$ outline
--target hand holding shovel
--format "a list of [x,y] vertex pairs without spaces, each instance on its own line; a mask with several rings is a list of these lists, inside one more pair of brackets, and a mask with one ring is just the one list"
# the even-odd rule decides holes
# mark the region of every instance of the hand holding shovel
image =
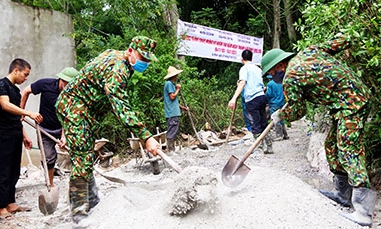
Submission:
[[[234,155],[232,155],[224,167],[222,171],[222,175],[221,177],[223,182],[226,186],[233,187],[237,186],[242,183],[242,182],[250,171],[251,169],[245,164],[244,163],[249,156],[250,156],[252,152],[269,132],[273,126],[275,121],[271,121],[266,128],[247,151],[242,159],[240,160]],[[280,109],[283,110],[287,107],[288,103],[287,103]]]
[[42,164],[43,165],[44,173],[47,189],[48,190],[41,190],[38,198],[39,208],[41,212],[45,215],[49,215],[53,213],[56,209],[58,204],[59,192],[59,188],[57,187],[52,187],[52,185],[49,180],[48,168],[47,166],[45,153],[43,144],[42,140],[41,131],[39,126],[36,122],[36,130],[39,148],[40,148]]

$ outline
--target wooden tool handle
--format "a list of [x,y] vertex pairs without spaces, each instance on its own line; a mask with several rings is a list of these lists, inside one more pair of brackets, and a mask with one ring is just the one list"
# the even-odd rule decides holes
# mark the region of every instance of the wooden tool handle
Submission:
[[50,192],[51,186],[49,178],[47,162],[46,161],[46,157],[42,140],[41,131],[38,124],[37,123],[35,124],[37,136],[39,148],[40,148],[42,164],[43,166],[45,179],[46,181],[46,185],[49,192]]
[[[240,161],[241,165],[243,164],[246,159],[250,156],[252,152],[259,144],[263,139],[269,132],[273,126],[274,124],[272,120],[271,121],[266,128],[260,135],[252,145],[247,151],[244,156],[242,160]],[[288,103],[287,103],[279,110],[281,111],[285,109],[288,105]]]
[[169,164],[170,164],[173,169],[177,172],[180,173],[182,170],[182,168],[168,156],[163,152],[159,149],[158,148],[157,153],[164,161],[165,161]]

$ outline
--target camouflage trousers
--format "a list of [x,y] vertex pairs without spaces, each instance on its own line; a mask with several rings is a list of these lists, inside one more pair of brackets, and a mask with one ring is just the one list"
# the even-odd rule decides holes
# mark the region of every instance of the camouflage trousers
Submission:
[[93,172],[93,165],[95,158],[95,154],[94,149],[96,137],[88,121],[84,120],[77,125],[66,119],[58,115],[61,122],[69,149],[69,153],[70,159],[72,163],[72,167],[70,175],[70,179],[73,179],[81,177],[88,181],[90,176]]
[[368,109],[365,108],[350,116],[344,117],[337,120],[333,120],[332,126],[326,139],[325,144],[326,157],[331,171],[335,174],[339,174],[348,175],[349,184],[354,187],[365,187],[370,188],[370,181],[366,169],[365,150],[363,144],[364,126],[368,113]]

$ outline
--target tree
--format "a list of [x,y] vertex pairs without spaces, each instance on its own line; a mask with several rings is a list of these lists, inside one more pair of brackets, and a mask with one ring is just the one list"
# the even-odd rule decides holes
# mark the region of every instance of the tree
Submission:
[[297,37],[296,31],[294,25],[293,14],[292,14],[294,6],[290,0],[283,0],[284,6],[284,15],[286,20],[286,24],[288,35],[289,41],[290,43],[294,43],[296,41]]
[[280,48],[280,44],[281,28],[281,17],[280,0],[272,0],[273,4],[273,37],[272,48]]

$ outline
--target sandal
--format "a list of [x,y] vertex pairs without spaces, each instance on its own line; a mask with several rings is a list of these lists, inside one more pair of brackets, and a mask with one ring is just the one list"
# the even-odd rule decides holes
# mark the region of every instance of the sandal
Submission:
[[13,219],[13,215],[9,212],[1,214],[0,215],[0,219],[3,220],[9,220]]

